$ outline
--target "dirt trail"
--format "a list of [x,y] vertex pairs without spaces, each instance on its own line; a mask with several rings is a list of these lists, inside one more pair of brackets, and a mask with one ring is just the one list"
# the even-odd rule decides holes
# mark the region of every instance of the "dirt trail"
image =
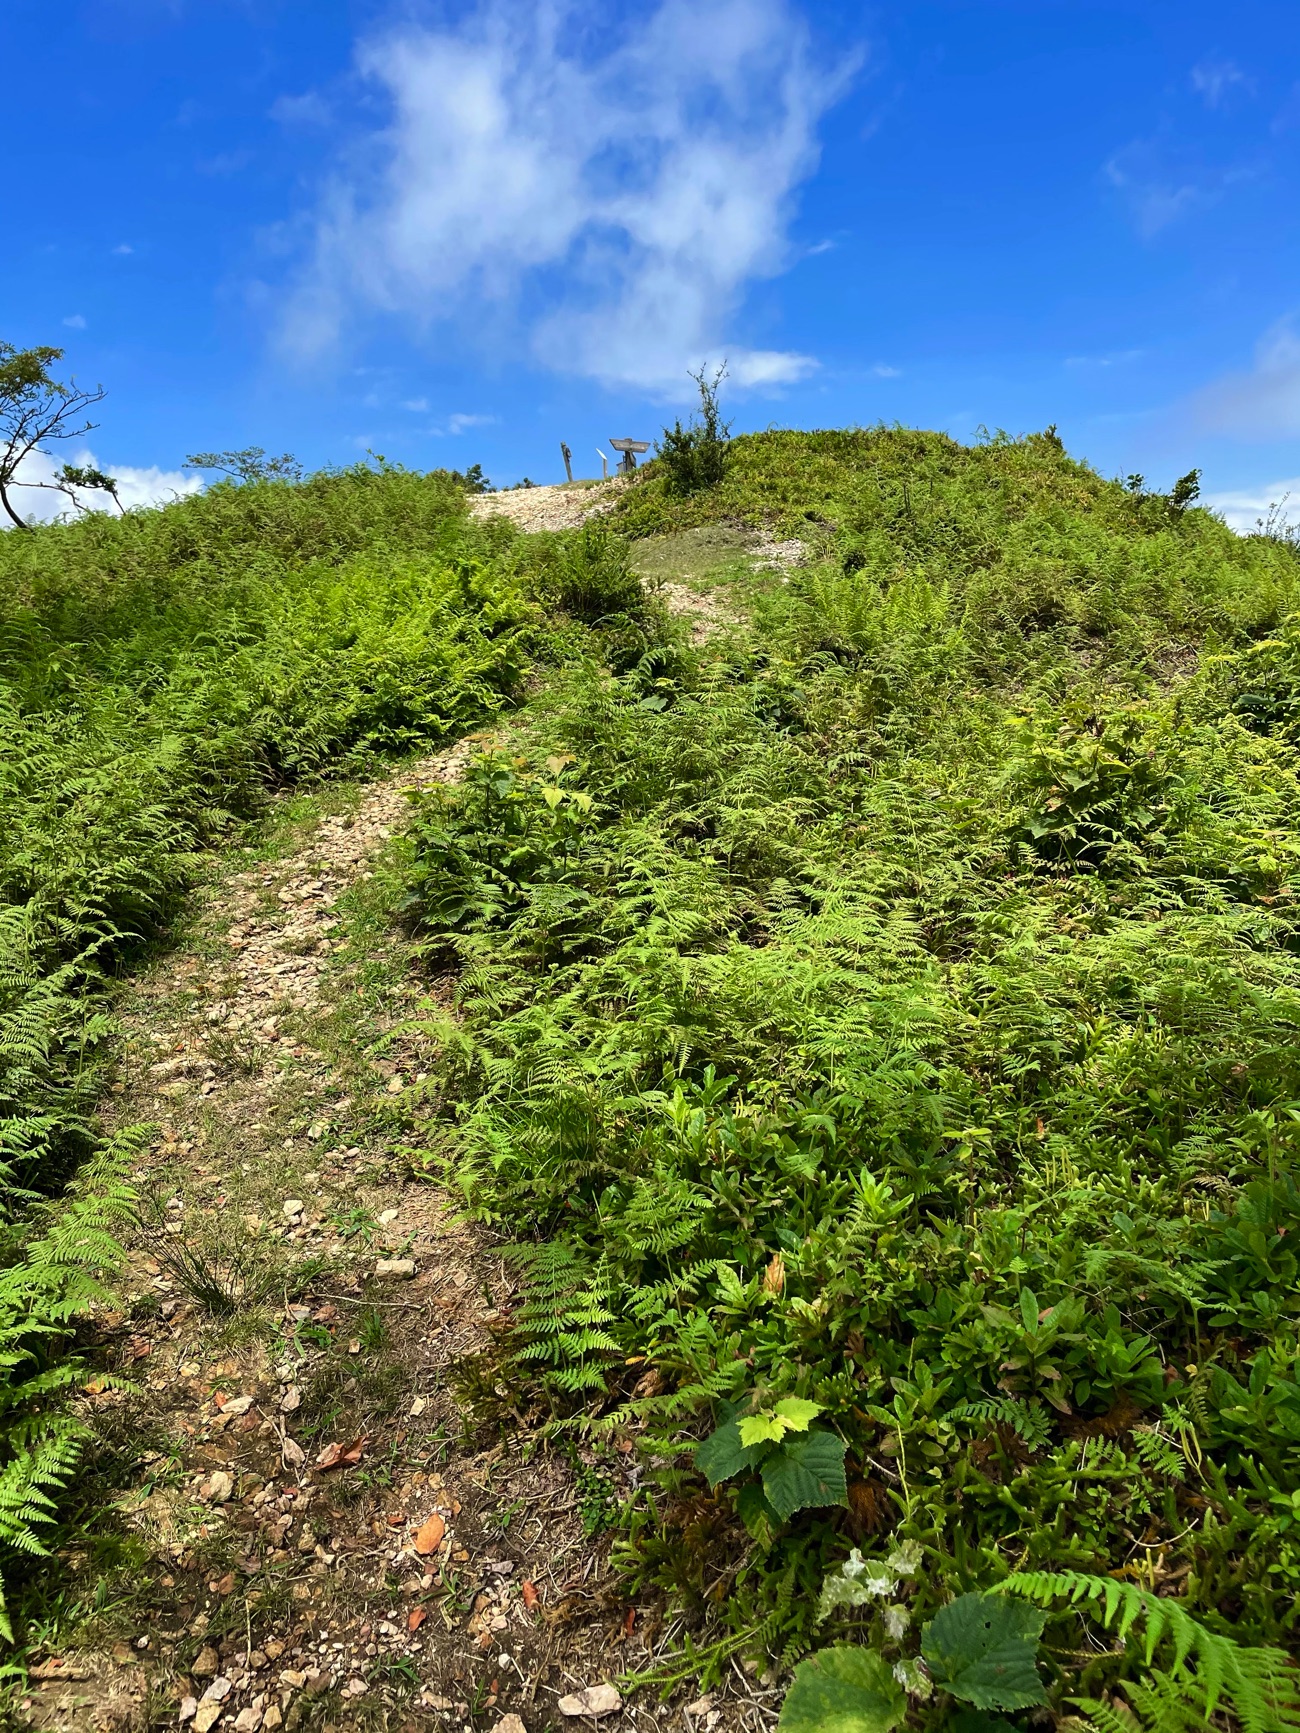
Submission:
[[[157,1198],[158,1219],[136,1245],[118,1303],[98,1319],[104,1365],[133,1379],[135,1393],[94,1386],[86,1402],[104,1455],[133,1462],[63,1558],[71,1595],[85,1595],[116,1559],[108,1607],[72,1647],[45,1657],[19,1710],[24,1726],[77,1729],[457,1728],[544,1726],[557,1722],[557,1699],[645,1663],[655,1621],[615,1598],[600,1542],[588,1536],[637,1476],[631,1441],[599,1465],[589,1455],[525,1449],[538,1415],[512,1412],[510,1430],[469,1419],[456,1379],[476,1381],[477,1416],[493,1395],[492,1348],[511,1298],[507,1274],[486,1236],[456,1221],[451,1204],[395,1154],[376,1101],[398,1109],[419,1090],[400,1048],[347,1075],[321,1053],[328,1009],[357,989],[334,907],[404,817],[407,790],[456,777],[471,748],[466,741],[363,790],[356,811],[319,822],[284,860],[244,870],[203,893],[191,936],[130,990],[128,1063],[114,1118],[158,1127],[136,1180]],[[669,1711],[654,1699],[603,1716],[602,1730],[666,1724]],[[235,1285],[239,1303],[223,1318],[195,1299],[196,1279]],[[397,985],[389,1022],[410,1008]],[[710,1728],[719,1714],[708,1705],[695,1720]]]

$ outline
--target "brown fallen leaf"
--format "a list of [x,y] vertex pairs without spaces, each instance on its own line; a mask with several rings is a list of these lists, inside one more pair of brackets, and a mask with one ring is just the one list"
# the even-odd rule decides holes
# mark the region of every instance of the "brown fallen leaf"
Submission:
[[419,1629],[427,1617],[427,1610],[421,1606],[412,1610],[407,1619],[408,1631],[413,1632]]
[[441,1515],[434,1512],[418,1531],[414,1540],[415,1551],[421,1555],[429,1555],[436,1551],[444,1538],[446,1527],[445,1522]]
[[320,1452],[315,1462],[316,1469],[322,1473],[345,1465],[356,1465],[361,1459],[368,1440],[362,1437],[347,1445],[337,1442],[330,1443]]
[[536,1608],[540,1600],[540,1595],[534,1583],[530,1580],[524,1580],[522,1584],[522,1598],[527,1609],[531,1611]]
[[224,1597],[228,1596],[234,1592],[237,1580],[234,1573],[230,1572],[222,1576],[216,1583],[215,1592],[219,1595]]

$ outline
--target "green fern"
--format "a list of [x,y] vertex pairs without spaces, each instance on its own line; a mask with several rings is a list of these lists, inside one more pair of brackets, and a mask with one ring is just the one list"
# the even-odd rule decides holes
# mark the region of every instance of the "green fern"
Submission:
[[1110,1577],[1098,1577],[1070,1572],[1017,1572],[998,1585],[999,1592],[1015,1594],[1047,1607],[1063,1597],[1072,1605],[1087,1605],[1122,1642],[1136,1624],[1143,1628],[1142,1664],[1150,1668],[1162,1643],[1172,1647],[1157,1674],[1141,1683],[1133,1695],[1134,1706],[1143,1711],[1154,1707],[1159,1713],[1150,1725],[1181,1733],[1174,1715],[1201,1716],[1201,1725],[1223,1704],[1230,1708],[1246,1733],[1287,1733],[1300,1728],[1300,1680],[1288,1655],[1271,1647],[1248,1648],[1207,1629],[1177,1602]]

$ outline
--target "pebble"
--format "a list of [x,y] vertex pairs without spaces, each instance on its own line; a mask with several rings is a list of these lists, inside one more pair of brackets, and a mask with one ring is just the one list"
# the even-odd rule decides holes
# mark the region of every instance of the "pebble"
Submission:
[[233,1477],[227,1472],[218,1470],[200,1487],[200,1498],[216,1507],[229,1501],[233,1495],[234,1487]]
[[416,1269],[415,1261],[410,1258],[400,1258],[396,1259],[382,1259],[377,1261],[374,1274],[378,1279],[410,1279],[414,1277]]
[[525,1724],[517,1714],[511,1713],[501,1717],[493,1726],[489,1733],[527,1733]]
[[599,1717],[619,1711],[622,1706],[622,1698],[616,1687],[608,1683],[588,1687],[579,1693],[560,1698],[557,1705],[559,1712],[568,1717]]

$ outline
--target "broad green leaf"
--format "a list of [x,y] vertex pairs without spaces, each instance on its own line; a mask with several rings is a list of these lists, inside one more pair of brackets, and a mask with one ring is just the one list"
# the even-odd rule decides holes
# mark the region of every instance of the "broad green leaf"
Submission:
[[963,1709],[955,1712],[944,1725],[943,1733],[1018,1733],[1016,1725],[1002,1715],[971,1709]]
[[844,1468],[845,1442],[836,1435],[824,1429],[816,1429],[802,1436],[787,1439],[761,1463],[764,1493],[783,1522],[802,1508],[847,1504],[847,1486]]
[[981,1709],[1017,1709],[1045,1703],[1046,1699],[1034,1662],[1046,1614],[1038,1609],[999,1594],[967,1593],[947,1604],[923,1630],[921,1652],[933,1680],[950,1694]]
[[1021,1288],[1019,1296],[1020,1311],[1026,1332],[1033,1332],[1038,1328],[1039,1316],[1039,1309],[1037,1299],[1033,1291],[1028,1288]]
[[767,1442],[779,1442],[788,1428],[784,1421],[776,1415],[760,1415],[745,1417],[738,1422],[740,1442],[749,1448]]
[[774,1530],[779,1526],[779,1519],[769,1503],[758,1481],[749,1481],[740,1487],[737,1494],[737,1512],[750,1535],[763,1546],[770,1544]]
[[823,1410],[823,1406],[810,1400],[792,1397],[779,1400],[775,1407],[774,1414],[786,1423],[786,1429],[792,1431],[806,1431],[811,1423]]
[[694,1458],[695,1466],[704,1473],[713,1487],[754,1466],[759,1452],[745,1446],[741,1440],[738,1422],[731,1420],[721,1426],[697,1448]]
[[820,1651],[799,1664],[781,1710],[778,1725],[779,1733],[891,1733],[902,1721],[907,1711],[907,1699],[884,1658],[875,1651],[858,1646],[839,1645]]

